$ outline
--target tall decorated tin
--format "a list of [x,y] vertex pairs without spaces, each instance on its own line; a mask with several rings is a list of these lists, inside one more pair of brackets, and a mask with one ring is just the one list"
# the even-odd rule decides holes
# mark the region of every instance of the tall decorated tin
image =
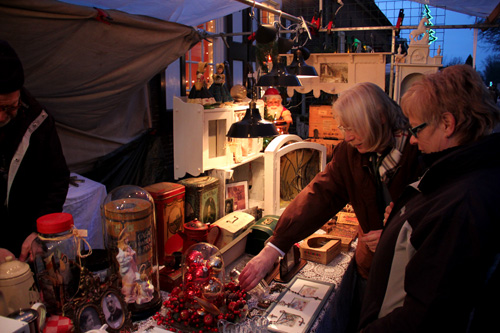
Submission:
[[154,314],[161,306],[161,297],[159,288],[158,263],[156,244],[156,227],[154,203],[153,197],[144,189],[136,186],[126,185],[116,188],[108,194],[102,206],[102,212],[105,234],[105,247],[113,263],[112,270],[120,279],[120,288],[125,301],[127,303],[133,319],[137,319]]
[[218,188],[219,182],[217,178],[209,176],[202,176],[204,177],[189,178],[179,181],[180,184],[184,185],[186,189],[185,218],[186,223],[191,221],[196,218],[204,223],[214,223],[219,217],[219,192]]
[[156,215],[157,239],[157,244],[160,263],[162,265],[162,259],[165,255],[170,254],[167,250],[172,248],[172,246],[168,246],[168,240],[178,232],[183,230],[185,211],[185,186],[177,183],[162,182],[146,186],[144,189],[150,193],[154,200]]

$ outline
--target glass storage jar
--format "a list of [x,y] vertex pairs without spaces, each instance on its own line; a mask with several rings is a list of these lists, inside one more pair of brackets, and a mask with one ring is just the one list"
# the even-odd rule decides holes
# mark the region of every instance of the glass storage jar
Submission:
[[43,302],[46,306],[48,313],[52,315],[61,315],[64,304],[74,296],[78,290],[80,274],[79,266],[76,262],[79,244],[79,240],[73,235],[73,228],[74,224],[72,215],[68,213],[51,213],[43,216],[37,219],[37,229],[38,235],[32,244],[32,250],[34,257],[34,264],[36,276]]

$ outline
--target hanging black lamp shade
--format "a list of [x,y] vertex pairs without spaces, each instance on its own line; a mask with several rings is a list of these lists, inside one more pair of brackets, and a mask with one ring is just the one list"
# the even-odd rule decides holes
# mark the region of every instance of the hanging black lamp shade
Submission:
[[255,38],[258,43],[266,44],[275,41],[278,31],[275,25],[269,24],[263,24],[258,26],[258,28],[255,35]]
[[269,73],[264,75],[260,77],[256,85],[259,86],[269,86],[280,87],[297,86],[301,86],[299,79],[294,75],[289,74],[286,69],[285,64],[282,62],[281,57],[278,57],[278,61],[275,65],[273,62],[273,68]]
[[286,68],[289,73],[295,75],[300,78],[311,77],[317,77],[318,75],[316,69],[312,66],[306,64],[305,61],[310,57],[310,53],[305,47],[299,47],[294,52],[294,57],[292,63],[288,66]]
[[254,99],[250,103],[250,107],[246,111],[244,118],[240,121],[233,123],[230,128],[227,134],[228,137],[239,138],[247,138],[270,137],[275,136],[279,134],[274,124],[268,121],[262,120],[259,110],[256,106]]

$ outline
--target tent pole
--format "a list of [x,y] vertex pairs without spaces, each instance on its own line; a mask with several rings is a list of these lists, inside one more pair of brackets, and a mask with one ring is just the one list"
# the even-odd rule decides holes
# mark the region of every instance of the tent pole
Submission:
[[395,47],[396,30],[392,28],[392,33],[391,52],[391,56],[389,83],[389,96],[394,99],[394,72],[395,52],[396,52]]
[[[479,29],[475,28],[473,30],[473,62],[472,66],[475,70],[476,68],[476,60],[477,48],[478,30]],[[476,19],[476,24],[477,22],[477,17]]]

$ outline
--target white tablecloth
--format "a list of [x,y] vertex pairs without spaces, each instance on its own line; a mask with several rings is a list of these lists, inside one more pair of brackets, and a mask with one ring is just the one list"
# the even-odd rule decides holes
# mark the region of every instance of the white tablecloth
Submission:
[[107,195],[106,187],[102,184],[89,179],[75,173],[71,173],[71,177],[75,176],[80,180],[84,180],[84,182],[77,182],[78,187],[74,186],[70,184],[65,203],[63,207],[63,211],[72,214],[76,228],[89,230],[87,240],[93,249],[104,249],[102,223],[100,211],[100,207]]

